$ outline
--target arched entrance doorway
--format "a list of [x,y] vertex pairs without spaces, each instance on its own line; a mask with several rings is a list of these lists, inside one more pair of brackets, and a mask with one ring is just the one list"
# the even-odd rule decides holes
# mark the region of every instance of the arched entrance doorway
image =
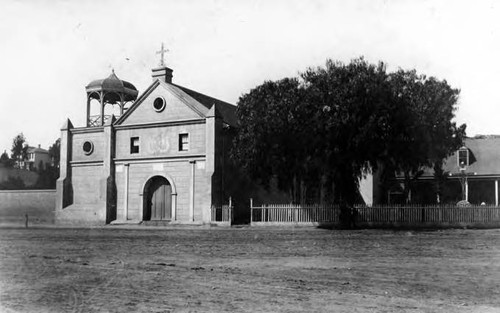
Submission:
[[161,176],[153,176],[146,184],[144,190],[144,205],[143,220],[171,220],[172,216],[172,188],[167,179]]

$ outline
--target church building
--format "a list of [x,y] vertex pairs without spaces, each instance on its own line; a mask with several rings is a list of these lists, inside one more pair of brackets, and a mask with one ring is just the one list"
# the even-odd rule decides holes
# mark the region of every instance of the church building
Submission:
[[199,224],[210,222],[210,207],[227,204],[229,196],[225,194],[224,177],[224,160],[228,155],[224,144],[236,123],[235,106],[173,83],[172,69],[165,66],[162,61],[159,68],[152,69],[153,83],[140,95],[134,85],[118,78],[114,70],[108,78],[92,81],[87,85],[86,122],[85,127],[74,127],[68,118],[61,130],[61,144],[60,177],[57,182],[56,211],[56,222],[60,224],[97,225],[112,223],[140,223],[144,221],[162,221],[166,223]]

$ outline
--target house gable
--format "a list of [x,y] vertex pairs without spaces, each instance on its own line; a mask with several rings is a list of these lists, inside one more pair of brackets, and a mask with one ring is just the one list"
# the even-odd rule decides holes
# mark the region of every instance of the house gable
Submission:
[[[483,176],[500,176],[500,137],[492,135],[493,136],[487,136],[476,138],[466,138],[463,145],[467,148],[469,155],[469,164],[466,165],[466,171],[473,173],[476,177]],[[460,172],[458,164],[458,150],[445,160],[443,168],[445,172],[454,173],[458,173]]]
[[156,80],[139,98],[125,114],[118,119],[115,125],[130,125],[179,121],[205,118],[209,110],[192,97],[176,86],[171,84]]

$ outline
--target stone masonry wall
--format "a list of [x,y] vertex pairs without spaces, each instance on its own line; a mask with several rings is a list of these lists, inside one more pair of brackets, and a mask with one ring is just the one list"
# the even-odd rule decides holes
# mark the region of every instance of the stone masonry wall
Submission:
[[54,223],[55,200],[56,192],[55,190],[10,190],[6,191],[0,191],[0,223],[25,223],[25,214],[28,214],[28,217],[30,224],[34,223],[38,224],[42,223],[46,223],[50,224]]

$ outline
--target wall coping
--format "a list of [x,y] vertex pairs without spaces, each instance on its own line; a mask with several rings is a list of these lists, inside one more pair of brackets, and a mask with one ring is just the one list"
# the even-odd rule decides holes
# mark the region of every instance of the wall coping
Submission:
[[0,190],[0,194],[7,193],[55,193],[56,191],[56,189],[37,189],[35,190]]
[[161,122],[139,123],[130,124],[122,125],[114,125],[116,130],[130,129],[143,128],[150,128],[170,126],[188,125],[199,124],[203,124],[207,123],[205,118],[201,118],[199,119],[187,119],[172,121]]

